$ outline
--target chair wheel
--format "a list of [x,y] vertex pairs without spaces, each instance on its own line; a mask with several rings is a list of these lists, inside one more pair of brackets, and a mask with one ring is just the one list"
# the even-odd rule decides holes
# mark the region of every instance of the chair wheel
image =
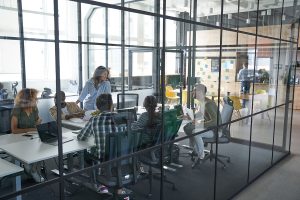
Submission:
[[147,198],[152,198],[152,193],[149,193],[147,196]]
[[224,165],[223,164],[222,169],[226,169],[226,166]]

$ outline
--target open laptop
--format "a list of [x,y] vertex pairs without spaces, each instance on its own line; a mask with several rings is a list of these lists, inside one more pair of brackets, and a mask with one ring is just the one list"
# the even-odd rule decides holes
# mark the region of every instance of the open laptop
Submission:
[[[37,125],[37,130],[40,138],[43,143],[46,143],[52,145],[58,145],[58,131],[57,123],[54,121],[52,121],[50,122]],[[62,143],[68,142],[73,140],[73,138],[63,137],[62,138]]]

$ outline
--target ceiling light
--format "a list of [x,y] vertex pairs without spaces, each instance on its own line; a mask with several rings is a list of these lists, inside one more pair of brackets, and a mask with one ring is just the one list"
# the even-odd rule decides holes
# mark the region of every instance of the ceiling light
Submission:
[[216,23],[216,26],[220,26],[220,22],[218,20]]
[[266,15],[266,11],[261,11],[261,15],[263,16]]
[[212,14],[213,12],[213,8],[209,8],[209,13]]
[[271,13],[271,9],[268,9],[267,11],[267,15],[269,15],[270,17]]

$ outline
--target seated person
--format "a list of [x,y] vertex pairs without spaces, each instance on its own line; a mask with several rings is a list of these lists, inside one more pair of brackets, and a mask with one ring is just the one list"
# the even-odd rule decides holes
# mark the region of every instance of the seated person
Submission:
[[[145,107],[146,111],[147,112],[142,113],[137,121],[132,124],[132,129],[138,129],[143,128],[141,129],[148,128],[154,128],[156,125],[160,123],[161,119],[161,115],[160,113],[155,111],[157,106],[157,101],[155,97],[153,96],[147,96],[144,100],[143,106]],[[142,134],[141,143],[141,145],[145,145],[151,143],[153,139],[151,135]]]
[[[62,90],[61,93],[61,119],[70,120],[68,119],[75,118],[80,118],[84,116],[85,112],[74,102],[65,102],[66,97],[64,92]],[[55,106],[49,109],[50,114],[54,120],[57,120],[57,92],[54,97],[54,100]]]
[[15,99],[15,103],[14,107],[12,111],[11,126],[12,133],[16,134],[17,133],[24,133],[32,131],[37,131],[36,126],[36,125],[41,123],[41,119],[38,114],[39,114],[37,106],[37,95],[38,91],[34,89],[25,88],[25,89],[20,90]]
[[[198,127],[203,127],[203,130],[208,128],[217,126],[217,119],[219,115],[219,124],[221,124],[221,116],[217,106],[215,102],[212,100],[206,97],[206,94],[207,90],[206,86],[202,84],[197,84],[199,85],[195,85],[195,87],[193,91],[193,98],[197,99],[203,106],[202,105],[200,109],[196,114],[195,112],[194,120],[184,126],[184,132],[189,136],[195,133],[195,129],[200,128]],[[190,142],[190,146],[193,147],[197,154],[200,159],[202,159],[205,157],[204,148],[204,144],[202,138],[210,138],[214,137],[214,132],[212,131],[208,131],[201,134],[189,138]],[[197,132],[199,131],[201,130],[197,130]]]
[[[121,131],[124,131],[125,127],[123,126],[118,126],[115,122],[114,118],[116,114],[116,113],[112,112],[113,110],[113,103],[111,94],[101,94],[96,100],[96,105],[99,110],[101,113],[97,116],[91,117],[89,121],[85,126],[80,132],[77,137],[78,140],[86,140],[89,136],[94,135],[95,139],[95,144],[94,148],[91,149],[91,153],[92,155],[100,160],[104,158],[105,142],[105,138],[106,134],[113,133]],[[107,193],[108,191],[106,187],[101,185],[97,188],[100,193]]]
[[[41,123],[41,119],[38,114],[37,101],[37,95],[38,91],[36,89],[24,88],[16,95],[14,109],[13,107],[11,122],[11,129],[13,134],[24,133],[32,131],[37,131],[36,126],[36,125]],[[37,167],[40,166],[40,163],[29,164],[24,164],[25,171],[32,176],[33,179],[37,182],[43,182],[44,178],[40,175],[40,172],[38,172]]]

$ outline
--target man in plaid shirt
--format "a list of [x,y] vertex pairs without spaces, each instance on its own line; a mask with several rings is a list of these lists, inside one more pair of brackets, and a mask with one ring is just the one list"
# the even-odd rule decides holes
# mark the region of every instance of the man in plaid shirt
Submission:
[[96,157],[100,159],[104,158],[105,142],[105,136],[110,133],[113,133],[126,130],[124,126],[118,126],[115,122],[114,118],[117,113],[112,112],[113,108],[113,105],[112,98],[111,94],[101,94],[96,100],[96,105],[99,110],[101,114],[97,116],[91,118],[89,121],[81,131],[77,137],[78,140],[84,140],[91,135],[94,135],[95,139],[95,146],[96,147],[92,148],[91,153]]

